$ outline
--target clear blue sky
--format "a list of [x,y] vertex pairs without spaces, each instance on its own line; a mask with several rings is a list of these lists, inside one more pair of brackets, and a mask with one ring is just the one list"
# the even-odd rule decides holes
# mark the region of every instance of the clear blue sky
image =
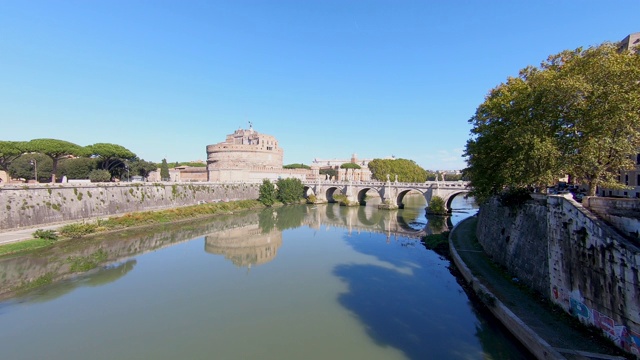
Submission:
[[549,55],[563,50],[623,39],[627,34],[640,31],[640,0],[468,1],[376,1],[324,0],[266,1],[112,0],[76,1],[0,0],[0,140],[63,139],[83,146],[103,141],[123,145],[146,160],[159,162],[165,156],[169,162],[206,159],[206,145],[223,141],[226,135],[252,121],[257,131],[275,136],[285,152],[284,163],[310,163],[314,159],[348,158],[355,152],[361,159],[394,156],[414,160],[426,169],[462,169],[465,164],[461,154],[469,134],[468,120],[489,90],[528,65],[537,65]]

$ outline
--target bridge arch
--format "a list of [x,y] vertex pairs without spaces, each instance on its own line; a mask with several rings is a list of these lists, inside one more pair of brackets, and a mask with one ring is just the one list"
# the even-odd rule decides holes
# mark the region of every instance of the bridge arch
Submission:
[[452,210],[451,206],[454,199],[456,197],[461,194],[468,194],[468,191],[460,191],[458,192],[454,192],[448,195],[449,196],[445,199],[442,199],[445,201],[445,205],[448,212],[451,212]]
[[303,189],[303,194],[304,198],[308,198],[311,195],[316,195],[313,189],[309,186],[304,186]]
[[404,204],[403,201],[406,195],[412,192],[417,193],[422,195],[426,202],[428,206],[429,201],[423,192],[417,189],[408,188],[408,189],[401,190],[398,194],[396,198],[396,202],[399,208],[404,208]]
[[377,192],[382,199],[382,195],[379,190],[372,187],[364,187],[359,190],[357,194],[357,200],[360,205],[366,205],[366,194],[367,194],[369,190]]
[[338,202],[334,199],[333,195],[338,191],[339,195],[341,193],[340,189],[336,186],[331,186],[326,189],[325,194],[326,199],[329,203],[333,203]]

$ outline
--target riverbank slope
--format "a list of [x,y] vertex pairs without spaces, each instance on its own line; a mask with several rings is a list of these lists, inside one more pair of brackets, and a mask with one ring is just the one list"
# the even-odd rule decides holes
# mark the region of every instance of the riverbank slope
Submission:
[[563,310],[535,298],[535,293],[520,285],[503,270],[489,259],[476,238],[477,217],[471,217],[458,224],[451,233],[449,240],[451,255],[454,263],[478,297],[497,318],[539,359],[624,359],[620,350],[597,334],[588,331],[565,314]]

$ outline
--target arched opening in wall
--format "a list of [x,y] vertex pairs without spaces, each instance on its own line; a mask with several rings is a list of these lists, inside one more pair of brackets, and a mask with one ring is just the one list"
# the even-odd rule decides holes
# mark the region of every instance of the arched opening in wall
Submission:
[[[336,203],[337,201],[335,200],[333,195],[335,194],[338,189],[337,187],[332,187],[326,190],[326,196],[327,202],[332,203]],[[339,192],[338,193],[339,195]]]
[[303,193],[304,198],[308,200],[308,201],[312,200],[315,201],[315,194],[313,190],[309,187],[308,186],[304,186]]
[[467,196],[468,192],[460,192],[450,195],[446,201],[446,206],[450,213],[455,212],[467,212],[472,210],[476,210],[480,207],[475,203],[475,198],[471,196]]
[[405,207],[416,208],[420,207],[424,209],[427,203],[425,197],[420,191],[412,189],[408,189],[410,190],[405,190],[400,192],[397,197],[397,204],[400,209],[404,209]]
[[375,189],[369,188],[364,188],[358,192],[357,198],[360,205],[364,206],[368,205],[377,207],[378,205],[382,203],[381,197],[379,193]]

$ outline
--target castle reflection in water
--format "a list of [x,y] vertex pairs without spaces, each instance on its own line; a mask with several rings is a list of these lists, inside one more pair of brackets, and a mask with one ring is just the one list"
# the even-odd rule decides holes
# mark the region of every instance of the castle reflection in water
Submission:
[[205,244],[204,248],[207,253],[221,255],[239,267],[250,267],[268,263],[276,257],[278,250],[282,244],[282,230],[289,228],[294,228],[305,225],[313,229],[336,227],[347,228],[349,232],[373,232],[386,234],[388,242],[394,237],[401,236],[419,239],[428,234],[439,233],[447,230],[450,225],[445,218],[427,220],[424,216],[424,212],[398,211],[379,211],[373,207],[342,207],[334,204],[315,206],[293,206],[270,209],[266,209],[258,216],[258,223],[252,223],[230,229],[220,230],[205,236]]

